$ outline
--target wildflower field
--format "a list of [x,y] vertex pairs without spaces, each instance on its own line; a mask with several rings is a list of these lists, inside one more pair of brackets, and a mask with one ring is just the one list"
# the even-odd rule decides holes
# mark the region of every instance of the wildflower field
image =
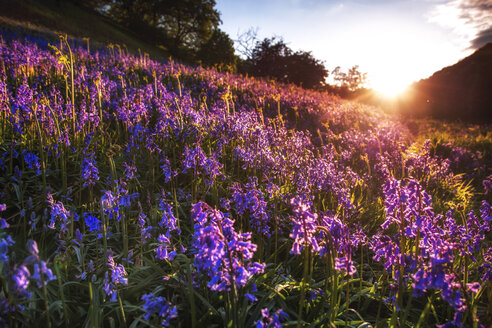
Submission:
[[283,327],[490,327],[492,323],[492,258],[491,243],[492,209],[492,128],[424,121],[407,124],[373,107],[343,101],[327,94],[167,61],[153,61],[143,54],[132,55],[118,45],[95,50],[63,37],[51,42],[34,38],[20,38],[3,30],[0,51],[0,326],[17,327]]

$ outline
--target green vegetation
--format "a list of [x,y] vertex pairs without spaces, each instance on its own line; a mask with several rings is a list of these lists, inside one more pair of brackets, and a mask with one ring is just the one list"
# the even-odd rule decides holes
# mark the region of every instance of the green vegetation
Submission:
[[42,0],[32,0],[20,1],[0,0],[0,6],[2,10],[0,13],[0,23],[2,27],[17,30],[24,30],[26,34],[39,33],[51,35],[53,40],[56,40],[58,34],[66,34],[79,39],[88,38],[90,43],[102,45],[117,44],[127,47],[131,52],[137,54],[139,50],[143,53],[147,53],[156,58],[165,58],[169,56],[168,52],[142,40],[140,36],[125,28],[106,17],[84,7],[70,1]]

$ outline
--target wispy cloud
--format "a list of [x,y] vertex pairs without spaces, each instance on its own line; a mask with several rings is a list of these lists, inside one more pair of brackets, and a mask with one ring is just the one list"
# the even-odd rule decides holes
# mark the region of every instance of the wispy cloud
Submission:
[[442,26],[452,29],[456,36],[465,41],[470,43],[470,48],[476,49],[491,41],[492,42],[492,0],[454,0],[436,6],[429,16],[429,20]]

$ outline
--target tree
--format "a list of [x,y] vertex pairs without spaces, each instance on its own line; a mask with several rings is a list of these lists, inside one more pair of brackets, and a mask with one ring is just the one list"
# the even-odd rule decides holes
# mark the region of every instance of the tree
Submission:
[[314,88],[323,85],[328,73],[322,62],[314,58],[310,52],[300,51],[294,52],[286,45],[282,39],[278,39],[274,38],[266,38],[262,41],[257,43],[251,54],[251,56],[248,60],[250,63],[250,74],[256,76],[273,78],[281,82],[291,83],[308,88]]
[[275,37],[270,39],[266,38],[262,41],[257,43],[251,54],[252,70],[252,74],[256,76],[274,78],[280,81],[286,82],[287,74],[287,67],[286,58],[291,55],[292,51],[281,39],[277,41]]
[[236,49],[239,55],[246,59],[252,57],[253,51],[258,41],[258,27],[255,28],[251,27],[248,30],[238,35],[236,40],[234,40],[236,44]]
[[191,58],[201,48],[202,44],[208,41],[220,22],[220,13],[214,9],[216,0],[95,0],[91,0],[94,8],[107,14],[116,21],[145,39],[152,42],[156,45],[165,47],[174,55]]
[[224,32],[217,28],[216,28],[213,33],[209,40],[202,44],[200,51],[198,53],[198,57],[204,65],[209,66],[215,66],[224,65],[230,68],[234,71],[236,66],[237,58],[234,52],[233,42],[228,35]]
[[220,22],[220,13],[214,9],[215,4],[215,0],[182,0],[178,1],[168,0],[161,0],[162,5],[159,8],[159,17],[157,21],[157,27],[165,33],[167,39],[171,40],[171,49],[189,49],[198,51],[203,43],[204,43],[210,38]]
[[325,80],[328,76],[328,72],[322,62],[316,59],[312,56],[311,52],[297,51],[288,58],[287,65],[288,71],[287,75],[289,81],[295,84],[311,89],[324,84]]
[[340,66],[337,66],[332,72],[333,79],[338,83],[340,87],[345,88],[352,92],[363,87],[366,82],[367,78],[367,73],[363,73],[359,71],[359,65],[355,65],[349,69],[347,73],[343,72]]

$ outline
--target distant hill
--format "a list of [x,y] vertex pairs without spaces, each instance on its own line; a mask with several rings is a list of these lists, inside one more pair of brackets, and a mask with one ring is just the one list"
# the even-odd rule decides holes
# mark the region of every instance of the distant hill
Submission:
[[429,115],[438,119],[488,122],[492,122],[492,43],[489,43],[471,55],[453,65],[436,72],[430,77],[414,84],[410,90],[410,96],[402,105],[402,109],[405,114],[412,116],[418,116]]

